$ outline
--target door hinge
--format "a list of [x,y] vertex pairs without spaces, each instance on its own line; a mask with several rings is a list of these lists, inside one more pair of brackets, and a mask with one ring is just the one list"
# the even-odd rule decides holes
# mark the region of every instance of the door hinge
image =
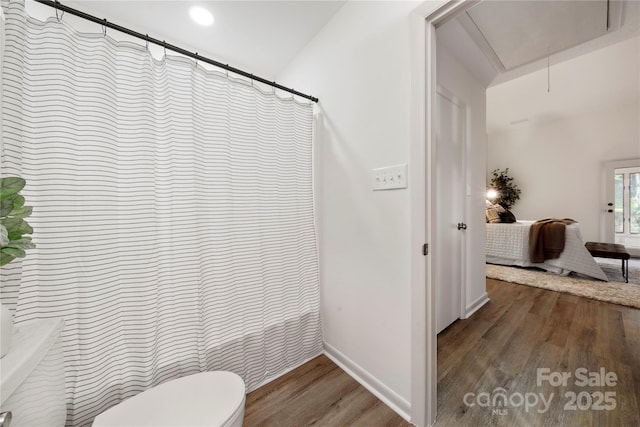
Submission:
[[428,255],[429,247],[427,243],[423,244],[422,252],[424,256],[426,256]]

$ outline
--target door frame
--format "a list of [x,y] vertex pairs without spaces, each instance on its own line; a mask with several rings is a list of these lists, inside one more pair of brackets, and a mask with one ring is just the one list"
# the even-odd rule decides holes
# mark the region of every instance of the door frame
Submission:
[[433,235],[433,204],[434,184],[433,180],[435,136],[433,124],[435,120],[436,68],[436,28],[475,4],[478,0],[440,0],[436,2],[426,1],[413,10],[410,17],[411,103],[410,108],[410,157],[413,161],[409,173],[410,184],[411,246],[410,251],[411,261],[411,422],[418,427],[435,424],[437,412],[437,345],[435,307],[434,266],[431,254],[423,254],[424,244],[429,245]]

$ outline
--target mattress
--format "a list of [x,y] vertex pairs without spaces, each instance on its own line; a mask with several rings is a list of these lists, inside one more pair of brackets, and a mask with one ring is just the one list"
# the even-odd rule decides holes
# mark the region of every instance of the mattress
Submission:
[[518,221],[514,223],[486,223],[486,263],[526,267],[536,267],[554,273],[564,275],[574,272],[608,282],[606,275],[585,247],[578,223],[571,224],[566,227],[565,238],[565,247],[559,258],[547,260],[543,263],[531,263],[529,255],[529,230],[534,221]]

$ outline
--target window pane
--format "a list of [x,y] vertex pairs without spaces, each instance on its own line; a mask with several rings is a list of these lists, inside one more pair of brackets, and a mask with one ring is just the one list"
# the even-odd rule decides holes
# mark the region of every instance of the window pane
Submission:
[[615,214],[615,233],[624,233],[624,174],[615,174],[615,206],[614,210]]
[[630,210],[630,234],[640,234],[640,173],[632,173],[629,175],[630,179],[630,192],[629,196],[630,198],[629,202]]

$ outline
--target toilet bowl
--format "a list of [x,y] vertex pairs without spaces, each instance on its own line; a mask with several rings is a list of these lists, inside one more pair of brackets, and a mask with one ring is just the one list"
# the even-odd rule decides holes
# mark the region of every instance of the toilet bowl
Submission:
[[95,418],[92,427],[214,427],[242,427],[245,403],[245,386],[243,380],[235,373],[224,371],[214,371],[194,374],[166,382],[143,392],[122,402],[99,415]]

